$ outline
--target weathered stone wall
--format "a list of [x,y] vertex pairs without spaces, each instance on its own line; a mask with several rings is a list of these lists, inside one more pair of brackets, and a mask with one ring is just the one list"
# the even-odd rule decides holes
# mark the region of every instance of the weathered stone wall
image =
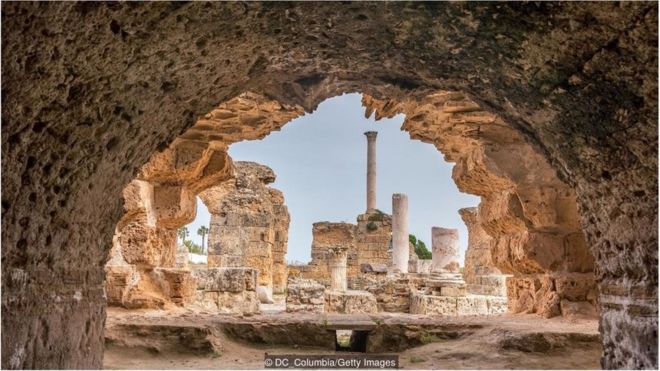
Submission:
[[250,267],[258,270],[258,285],[273,289],[275,279],[277,279],[278,291],[282,292],[283,267],[288,237],[288,227],[289,215],[281,192],[265,186],[275,181],[275,174],[270,168],[256,163],[239,161],[235,163],[235,178],[218,186],[212,187],[200,193],[200,197],[208,208],[211,215],[208,244],[208,267]]
[[362,214],[357,217],[357,224],[329,222],[320,222],[314,223],[312,232],[313,238],[311,250],[311,260],[308,265],[295,267],[296,274],[304,278],[315,280],[327,286],[330,284],[329,258],[328,249],[334,247],[343,247],[347,249],[347,275],[349,288],[354,288],[356,279],[360,276],[360,265],[365,264],[390,265],[391,259],[390,247],[391,233],[391,216],[380,212],[376,211],[371,213]]
[[362,214],[357,217],[357,224],[355,238],[355,247],[353,248],[355,259],[351,264],[349,252],[349,287],[353,280],[360,272],[359,268],[361,264],[376,264],[391,265],[391,250],[390,252],[392,229],[392,220],[390,215],[377,211],[375,212]]
[[376,299],[379,311],[401,313],[408,313],[410,305],[410,297],[411,289],[415,286],[411,281],[411,277],[407,275],[391,275],[376,273],[368,273],[360,275],[355,281],[353,289],[366,291],[372,294]]
[[[483,111],[464,94],[450,92],[439,92],[428,96],[421,102],[377,101],[365,95],[363,101],[369,116],[375,110],[377,117],[390,117],[398,113],[406,113],[403,128],[411,132],[413,138],[435,144],[448,161],[456,163],[452,177],[461,191],[481,196],[479,219],[483,228],[492,238],[490,245],[492,263],[504,273],[514,275],[507,279],[507,292],[510,310],[514,312],[536,313],[548,317],[562,314],[571,315],[570,311],[562,313],[561,301],[583,302],[582,306],[596,306],[596,288],[593,257],[589,251],[579,222],[575,191],[559,178],[547,160],[525,141],[522,135],[496,115]],[[560,282],[580,282],[579,288],[570,288]]]
[[287,268],[286,255],[288,248],[288,233],[290,221],[290,217],[288,209],[284,203],[284,198],[282,193],[275,189],[270,188],[271,200],[273,204],[274,230],[273,259],[272,276],[274,293],[284,293],[287,283],[287,276],[288,272]]
[[333,247],[342,247],[347,249],[347,277],[355,277],[359,271],[357,252],[355,248],[356,225],[348,223],[318,222],[313,224],[312,229],[312,233],[311,260],[307,266],[298,267],[299,273],[302,278],[314,280],[326,286],[330,285],[329,249]]
[[205,310],[219,313],[232,314],[253,314],[259,312],[259,303],[256,292],[257,284],[257,271],[252,268],[235,268],[210,268],[196,269],[192,270],[192,275],[196,280],[196,289],[194,299],[194,305],[200,307]]
[[433,315],[461,316],[470,315],[491,315],[505,313],[507,310],[507,303],[506,298],[501,297],[463,296],[458,297],[429,295],[419,292],[413,292],[410,298],[410,313],[414,314]]
[[325,286],[313,280],[301,279],[293,282],[289,282],[287,286],[286,299],[286,312],[302,312],[323,313],[325,309]]
[[[104,302],[103,270],[117,222],[122,216],[121,192],[155,151],[163,151],[173,139],[219,105],[229,104],[242,92],[251,91],[278,100],[259,107],[273,116],[297,105],[310,111],[325,98],[356,90],[379,98],[418,99],[442,87],[464,92],[481,108],[497,113],[558,172],[559,177],[576,192],[583,232],[596,261],[604,355],[602,363],[605,368],[657,368],[657,3],[389,3],[385,4],[331,3],[22,3],[2,3],[2,129],[2,366],[8,368],[95,368],[102,363]],[[220,124],[227,116],[226,130],[213,137],[225,143],[262,137],[289,120],[271,121],[261,115],[242,115],[242,105],[230,106],[211,122]],[[466,139],[496,134],[486,128],[458,126]],[[492,140],[505,143],[511,136],[499,135]],[[194,135],[206,135],[201,126]]]
[[378,308],[376,298],[370,292],[351,290],[345,291],[325,290],[325,312],[328,313],[354,314],[373,313],[378,313]]
[[468,231],[468,245],[465,255],[465,260],[463,272],[463,276],[466,283],[468,292],[474,294],[507,296],[506,277],[494,265],[491,255],[491,249],[492,237],[488,235],[479,222],[478,208],[471,207],[458,210],[460,215],[467,227]]
[[172,301],[167,293],[162,292],[158,283],[153,280],[155,267],[170,268],[175,267],[176,239],[176,231],[161,227],[157,225],[157,214],[154,208],[154,188],[149,182],[134,180],[123,190],[125,213],[116,226],[110,258],[105,267],[106,275],[105,287],[108,304],[132,308],[161,308]]

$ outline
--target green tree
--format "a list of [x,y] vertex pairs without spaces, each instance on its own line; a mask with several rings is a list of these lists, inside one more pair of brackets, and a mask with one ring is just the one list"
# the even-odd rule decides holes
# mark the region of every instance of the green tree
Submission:
[[181,237],[182,244],[185,244],[186,239],[189,235],[189,232],[187,227],[181,227],[177,230],[177,234],[180,239]]
[[200,246],[192,241],[188,240],[185,240],[183,244],[184,244],[190,253],[201,254],[203,253],[201,246]]
[[205,250],[205,236],[208,234],[209,230],[206,226],[200,226],[197,231],[197,234],[201,236],[202,238],[202,242],[201,249],[203,253]]
[[413,244],[415,252],[419,259],[430,259],[432,258],[432,254],[428,249],[423,241],[416,238],[417,237],[409,233],[409,241]]

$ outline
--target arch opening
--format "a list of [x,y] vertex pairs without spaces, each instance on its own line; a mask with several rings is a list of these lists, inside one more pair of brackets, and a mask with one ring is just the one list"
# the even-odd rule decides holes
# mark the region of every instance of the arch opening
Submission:
[[657,368],[657,50],[657,5],[650,3],[558,5],[519,4],[389,4],[382,9],[372,4],[181,4],[106,4],[96,5],[3,3],[3,57],[2,220],[3,368],[94,368],[102,366],[104,302],[103,269],[116,223],[123,214],[121,202],[116,197],[154,151],[164,149],[201,114],[247,90],[287,103],[310,110],[322,99],[341,92],[361,91],[379,99],[420,99],[441,86],[465,92],[489,111],[498,113],[542,155],[563,180],[576,191],[583,231],[596,260],[604,368]]
[[[350,313],[348,308],[359,303],[361,310],[436,315],[490,315],[508,310],[512,313],[534,313],[546,318],[561,316],[574,319],[595,319],[598,295],[593,273],[594,261],[587,248],[578,219],[576,197],[573,190],[559,179],[552,168],[519,134],[496,115],[482,110],[464,94],[453,92],[436,92],[421,99],[408,101],[379,100],[365,94],[361,100],[368,118],[374,114],[377,119],[405,113],[402,129],[408,131],[412,138],[433,144],[450,161],[456,163],[452,177],[460,189],[481,196],[480,207],[461,209],[460,214],[471,234],[461,286],[439,284],[430,267],[424,272],[413,269],[404,305],[387,304],[397,295],[376,298],[376,294],[392,284],[401,284],[401,277],[369,287],[363,284],[366,273],[361,264],[344,264],[349,289],[358,291],[344,294],[332,292],[333,254],[318,255],[325,231],[338,229],[333,223],[314,225],[313,260],[308,266],[286,266],[285,257],[289,218],[282,193],[265,185],[274,182],[275,175],[270,168],[253,162],[233,162],[228,154],[225,132],[235,135],[238,124],[250,126],[247,139],[262,138],[275,128],[279,128],[301,113],[252,93],[243,94],[213,111],[184,133],[165,151],[154,155],[127,189],[146,183],[158,191],[163,183],[177,190],[174,198],[154,197],[142,191],[143,202],[136,204],[148,215],[160,215],[150,222],[173,231],[195,218],[195,197],[200,197],[212,215],[208,248],[208,266],[190,271],[186,260],[173,259],[163,267],[149,267],[140,274],[147,288],[142,288],[141,280],[132,280],[137,296],[119,306],[162,309],[167,304],[204,308],[214,312],[247,315],[280,313],[295,307],[295,311]],[[154,306],[139,296],[148,292],[150,287],[159,287],[163,302]],[[223,291],[234,282],[245,281],[246,273],[253,282],[242,286],[240,293]],[[273,304],[273,294],[286,294],[286,303],[278,309],[258,304]],[[380,221],[390,245],[392,228],[390,216],[384,215]],[[325,304],[297,303],[315,291]],[[374,274],[380,261],[372,256],[353,261],[370,265]],[[331,237],[333,248],[353,239]],[[349,223],[343,232],[360,234],[360,220],[358,216],[357,233]],[[366,211],[364,222],[374,223],[375,211]],[[384,265],[391,265],[392,252],[385,250]],[[128,209],[125,217],[132,218],[142,214]],[[488,296],[506,297],[503,303]],[[355,251],[365,251],[358,240]],[[457,309],[446,309],[449,299]],[[155,279],[153,271],[167,273]],[[220,159],[221,167],[211,161],[214,157]]]

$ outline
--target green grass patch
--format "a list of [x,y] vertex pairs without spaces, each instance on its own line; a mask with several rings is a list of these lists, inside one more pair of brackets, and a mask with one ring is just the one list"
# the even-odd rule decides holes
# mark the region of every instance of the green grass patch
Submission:
[[427,361],[427,359],[425,358],[413,355],[413,356],[410,357],[409,361],[412,363],[422,363]]
[[444,341],[444,339],[438,337],[437,335],[429,333],[425,333],[420,339],[423,344],[435,343]]

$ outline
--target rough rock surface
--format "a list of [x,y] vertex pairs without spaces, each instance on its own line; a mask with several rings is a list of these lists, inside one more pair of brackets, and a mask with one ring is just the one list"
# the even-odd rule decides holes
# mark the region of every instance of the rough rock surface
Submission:
[[[657,18],[657,3],[634,3],[435,3],[326,3],[173,3],[2,3],[2,121],[2,366],[8,368],[99,368],[102,363],[104,302],[103,269],[122,210],[121,192],[155,151],[161,151],[199,118],[248,91],[277,100],[262,116],[241,115],[238,104],[224,109],[216,120],[231,119],[221,139],[224,143],[263,136],[287,122],[268,121],[268,115],[296,105],[310,111],[325,98],[356,90],[376,97],[423,102],[423,97],[441,88],[461,91],[475,102],[473,112],[464,111],[463,118],[483,116],[481,109],[499,114],[503,121],[486,120],[493,125],[454,125],[466,142],[491,135],[493,145],[472,153],[477,157],[503,149],[501,145],[519,136],[573,190],[584,235],[596,264],[605,368],[657,368]],[[424,117],[411,116],[406,129],[426,136],[440,129],[433,125],[423,132]],[[539,174],[538,168],[520,167],[520,173]],[[479,172],[479,162],[462,162],[457,168],[472,166]],[[484,184],[508,186],[497,177]],[[507,127],[506,135],[488,129]],[[518,156],[515,165],[534,157]]]
[[410,314],[438,315],[456,316],[475,315],[489,315],[505,313],[507,310],[507,301],[505,297],[485,296],[472,295],[464,296],[446,296],[428,295],[421,292],[413,292],[410,297]]
[[194,300],[194,306],[203,308],[214,313],[235,314],[253,314],[259,312],[259,301],[257,297],[257,270],[250,268],[201,268],[192,270],[192,275],[196,280],[196,290]]
[[[202,191],[199,196],[208,208],[211,218],[208,241],[208,267],[249,267],[259,270],[258,285],[267,287],[272,293],[274,275],[277,279],[280,291],[282,282],[282,267],[286,250],[289,215],[281,192],[265,186],[275,180],[275,174],[269,167],[253,162],[235,162],[235,179]],[[274,268],[277,259],[277,273],[274,274]]]
[[468,245],[465,254],[465,260],[463,272],[463,276],[466,283],[468,292],[481,295],[489,295],[506,296],[506,276],[502,274],[494,265],[491,255],[491,246],[492,238],[488,235],[479,222],[478,208],[471,207],[458,210],[460,215],[467,227],[468,231]]
[[[559,300],[568,298],[551,283],[556,275],[583,275],[594,270],[594,259],[587,247],[579,221],[575,191],[559,178],[555,169],[517,132],[497,115],[484,111],[464,94],[450,92],[439,92],[426,96],[423,103],[416,101],[410,103],[393,100],[379,101],[367,96],[363,99],[369,116],[375,110],[377,118],[402,113],[407,114],[403,127],[410,131],[413,138],[432,143],[444,154],[447,161],[456,163],[452,176],[461,191],[482,196],[478,212],[480,225],[492,239],[490,243],[491,257],[495,266],[505,273],[514,275],[506,282],[519,289],[508,289],[510,308],[516,312],[534,312],[547,317],[561,314]],[[524,291],[530,285],[520,286],[515,282],[531,280],[549,281],[542,293]],[[585,287],[583,298],[595,287],[595,280],[587,279],[593,287]],[[476,135],[466,135],[472,130],[476,130]],[[522,159],[516,162],[511,159]]]
[[286,312],[300,312],[323,313],[325,309],[325,286],[312,280],[302,279],[303,280],[298,280],[294,283],[290,282],[287,286],[286,301]]
[[311,250],[312,261],[306,265],[293,267],[299,276],[308,279],[313,279],[329,287],[330,283],[329,263],[330,259],[329,248],[340,247],[347,249],[347,276],[349,288],[355,288],[356,282],[362,273],[362,264],[387,267],[391,261],[390,243],[392,230],[391,221],[391,216],[378,211],[368,213],[358,215],[356,224],[340,222],[318,222],[313,224],[312,234],[313,238]]
[[350,290],[344,291],[327,290],[325,293],[325,313],[332,313],[354,314],[367,313],[378,313],[378,307],[375,296],[370,293],[365,291]]
[[378,311],[389,312],[405,313],[409,312],[410,300],[410,294],[412,285],[408,276],[404,275],[391,275],[375,274],[364,274],[357,279],[354,285],[355,289],[367,291],[371,293],[376,299],[378,307]]

